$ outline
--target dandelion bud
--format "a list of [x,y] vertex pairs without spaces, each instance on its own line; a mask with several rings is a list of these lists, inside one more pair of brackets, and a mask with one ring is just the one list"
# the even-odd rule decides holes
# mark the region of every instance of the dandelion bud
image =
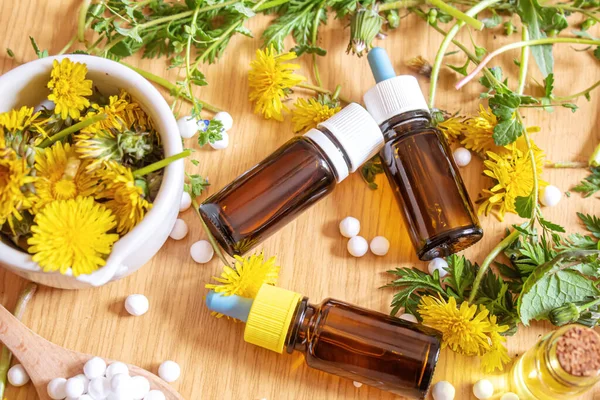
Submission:
[[405,64],[412,70],[421,75],[427,78],[431,78],[432,66],[426,59],[421,56],[417,56],[408,60]]
[[399,27],[400,23],[400,19],[399,14],[396,10],[390,10],[387,14],[387,20],[388,24],[391,29],[395,29]]
[[572,323],[578,320],[580,316],[580,310],[578,306],[572,303],[567,303],[562,306],[556,308],[549,312],[549,319],[551,323],[557,326],[562,326],[567,324]]
[[366,53],[372,46],[372,42],[377,35],[379,33],[383,23],[382,17],[375,11],[371,9],[361,9],[356,12],[352,18],[351,23],[351,35],[350,42],[347,49],[347,53],[352,52],[360,57]]

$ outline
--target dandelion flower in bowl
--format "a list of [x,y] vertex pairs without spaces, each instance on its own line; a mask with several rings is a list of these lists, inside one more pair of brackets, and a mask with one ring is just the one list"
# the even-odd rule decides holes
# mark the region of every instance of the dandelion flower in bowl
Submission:
[[47,85],[51,92],[48,99],[56,103],[55,112],[60,115],[63,120],[69,117],[74,120],[78,120],[81,116],[80,112],[91,105],[86,96],[92,95],[92,80],[86,80],[87,66],[81,63],[74,63],[65,57],[62,61],[54,60],[51,74],[51,78]]
[[0,127],[0,226],[8,220],[10,225],[12,222],[11,216],[15,217],[17,220],[21,220],[20,211],[29,208],[31,204],[29,196],[22,191],[22,187],[34,181],[34,177],[28,175],[30,170],[25,159],[19,158],[14,150],[3,147],[3,138]]
[[59,271],[64,275],[70,267],[76,277],[82,274],[90,274],[105,264],[105,257],[110,253],[113,243],[118,240],[119,235],[109,232],[117,225],[113,213],[103,205],[98,203],[91,197],[78,197],[74,199],[53,201],[35,215],[35,224],[31,227],[32,237],[28,239],[29,252],[33,254],[33,260],[38,263],[45,272]]

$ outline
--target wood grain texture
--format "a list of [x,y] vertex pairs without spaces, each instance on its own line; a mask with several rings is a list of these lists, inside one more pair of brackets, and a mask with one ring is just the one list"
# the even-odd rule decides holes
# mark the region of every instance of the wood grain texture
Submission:
[[[149,264],[132,276],[99,289],[74,292],[41,288],[28,308],[23,322],[43,337],[74,350],[128,362],[156,372],[159,363],[170,358],[182,366],[182,377],[174,385],[186,399],[329,399],[391,399],[395,396],[364,386],[358,389],[348,381],[307,368],[298,354],[283,356],[243,343],[243,325],[212,317],[204,305],[205,283],[222,268],[217,258],[205,265],[194,264],[189,255],[190,245],[205,237],[192,209],[180,215],[190,226],[189,236],[180,242],[169,241]],[[414,254],[398,207],[384,177],[379,177],[380,190],[370,192],[357,174],[344,181],[332,194],[258,248],[268,255],[277,255],[281,268],[280,285],[307,295],[316,303],[329,296],[388,313],[393,291],[377,289],[391,279],[384,271],[399,266],[427,267]],[[187,170],[210,177],[210,195],[293,137],[289,118],[283,123],[266,121],[252,113],[252,105],[248,102],[247,73],[249,62],[261,41],[237,36],[218,64],[203,67],[210,85],[196,92],[204,100],[227,109],[234,116],[234,127],[230,132],[230,146],[225,150],[198,149],[194,157],[201,162],[197,168],[188,163]],[[75,32],[77,0],[0,0],[0,73],[34,58],[27,36],[34,36],[42,48],[48,48],[51,54],[59,51]],[[595,91],[589,103],[583,97],[576,101],[581,108],[575,115],[563,108],[550,113],[534,110],[526,113],[526,123],[543,128],[534,138],[550,160],[586,160],[600,139],[598,130],[600,91]],[[324,85],[333,89],[340,82],[344,96],[358,101],[373,82],[366,60],[344,54],[348,32],[345,22],[331,20],[321,31],[321,43],[329,55],[318,60]],[[414,17],[403,19],[401,28],[376,44],[387,48],[399,73],[409,73],[403,61],[420,54],[432,61],[442,37]],[[556,48],[557,96],[579,92],[600,78],[598,63],[587,53],[577,53],[567,45]],[[448,380],[456,386],[458,399],[473,399],[471,384],[483,376],[478,360],[443,351],[434,380]],[[356,260],[346,253],[346,240],[338,232],[337,223],[348,214],[361,219],[361,234],[368,239],[381,234],[391,241],[391,251],[383,258],[370,254]],[[479,86],[476,82],[457,92],[452,87],[459,77],[447,68],[441,74],[436,106],[454,112],[473,113],[478,107]],[[544,209],[545,216],[573,231],[580,231],[575,212],[600,213],[600,204],[596,198],[583,199],[575,193],[553,209]],[[505,228],[520,220],[512,216],[500,223],[492,217],[481,217],[485,238],[464,254],[480,262],[500,238]],[[511,355],[521,354],[551,327],[546,324],[534,324],[508,340]],[[12,274],[0,269],[0,302],[11,309],[24,282]],[[481,160],[475,160],[461,171],[473,199],[489,183],[481,174]],[[566,191],[586,174],[581,170],[545,170],[544,179]],[[142,317],[129,317],[124,310],[123,299],[131,293],[143,293],[150,299],[150,311]],[[499,30],[475,36],[479,44],[493,50],[518,36],[506,39]],[[175,71],[166,72],[164,61],[130,59],[131,63],[174,80]],[[515,50],[493,63],[503,66],[514,86],[517,71],[511,59],[519,57]],[[37,399],[32,386],[8,389],[8,400]],[[259,38],[267,18],[257,17],[249,25]],[[491,377],[499,390],[506,386],[505,374]],[[459,54],[447,57],[446,62],[460,66],[464,61]],[[310,76],[309,58],[302,58],[302,74]],[[10,46],[18,60],[7,59],[2,50]],[[600,387],[582,399],[600,399]],[[532,61],[531,76],[542,80]],[[465,30],[459,37],[466,43],[470,42]],[[419,77],[424,92],[430,83]],[[525,90],[539,90],[532,83]],[[186,146],[197,148],[191,139]]]

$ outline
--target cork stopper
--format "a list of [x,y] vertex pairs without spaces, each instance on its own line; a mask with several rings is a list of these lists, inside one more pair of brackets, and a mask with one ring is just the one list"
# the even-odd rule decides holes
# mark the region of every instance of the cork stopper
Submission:
[[600,370],[600,335],[590,328],[579,326],[575,326],[566,331],[558,340],[556,350],[558,360],[562,368],[571,375],[579,377],[586,377],[597,376]]

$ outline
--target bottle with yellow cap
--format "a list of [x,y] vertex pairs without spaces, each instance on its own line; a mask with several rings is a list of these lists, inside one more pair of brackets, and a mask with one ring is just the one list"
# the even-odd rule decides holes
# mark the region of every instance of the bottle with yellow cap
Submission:
[[260,289],[255,299],[249,299],[237,296],[225,296],[211,291],[205,300],[209,309],[246,322],[244,337],[245,341],[279,353],[298,351],[304,353],[307,364],[311,367],[400,395],[411,398],[424,399],[431,382],[441,346],[441,334],[435,330],[380,313],[362,308],[337,300],[327,299],[318,305],[310,304],[307,298],[295,292],[265,284]]

